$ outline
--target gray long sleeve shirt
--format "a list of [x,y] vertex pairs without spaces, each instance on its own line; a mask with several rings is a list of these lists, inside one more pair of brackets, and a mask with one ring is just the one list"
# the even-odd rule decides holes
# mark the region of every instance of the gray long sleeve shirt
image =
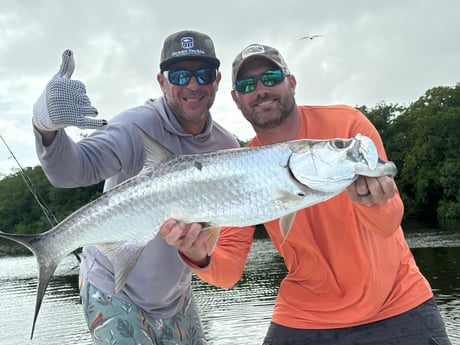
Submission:
[[[64,130],[59,130],[51,145],[43,147],[40,133],[35,130],[37,154],[43,169],[51,183],[58,187],[68,188],[92,185],[106,179],[104,191],[139,173],[143,166],[144,149],[141,138],[132,124],[136,124],[171,151],[178,154],[193,154],[238,147],[238,142],[232,134],[210,119],[203,133],[195,136],[185,132],[162,97],[155,100],[147,100],[144,105],[127,110],[114,117],[105,129],[96,131],[89,136],[76,143],[67,136]],[[176,313],[188,291],[191,280],[191,270],[179,257],[176,248],[168,245],[158,236],[147,244],[139,258],[126,284],[118,294],[113,293],[114,282],[112,265],[108,259],[93,246],[84,247],[80,271],[96,287],[125,301],[136,304],[154,318],[169,318]]]

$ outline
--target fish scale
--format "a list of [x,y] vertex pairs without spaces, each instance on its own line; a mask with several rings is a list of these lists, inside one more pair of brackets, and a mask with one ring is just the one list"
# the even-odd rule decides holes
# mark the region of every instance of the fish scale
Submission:
[[311,140],[305,139],[257,147],[224,150],[194,155],[175,155],[138,129],[144,142],[146,167],[136,176],[114,187],[95,200],[77,210],[49,231],[41,234],[19,235],[0,232],[0,237],[11,239],[29,248],[36,256],[39,269],[39,279],[34,317],[31,335],[32,339],[38,313],[49,281],[57,266],[64,257],[78,248],[88,245],[95,245],[112,263],[115,279],[115,292],[121,291],[145,245],[157,235],[160,226],[170,217],[187,223],[196,222],[204,224],[210,229],[209,234],[210,247],[215,245],[219,226],[249,226],[280,218],[280,229],[286,237],[296,211],[328,199],[340,193],[358,177],[358,173],[367,176],[396,175],[396,168],[393,163],[378,160],[376,147],[370,138],[358,134],[349,139]]

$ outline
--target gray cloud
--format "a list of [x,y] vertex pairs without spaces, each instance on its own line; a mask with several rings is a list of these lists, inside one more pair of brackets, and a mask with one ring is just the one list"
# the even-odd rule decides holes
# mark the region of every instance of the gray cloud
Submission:
[[[338,1],[329,0],[312,2],[293,0],[286,0],[276,6],[267,6],[264,0],[219,2],[214,0],[163,2],[148,0],[129,1],[90,0],[70,1],[48,0],[25,1],[3,0],[0,4],[0,133],[8,143],[24,167],[37,165],[31,128],[31,111],[33,104],[50,78],[59,69],[61,52],[68,47],[75,52],[76,68],[73,78],[84,81],[91,100],[103,117],[108,119],[120,111],[143,102],[147,98],[160,96],[160,90],[156,83],[160,50],[164,38],[172,32],[188,28],[206,32],[214,39],[217,53],[221,60],[223,78],[213,111],[213,117],[243,139],[248,139],[253,133],[232,102],[230,95],[230,65],[235,55],[248,44],[257,42],[275,46],[281,50],[298,82],[296,96],[299,104],[325,104],[338,103],[373,106],[382,101],[407,105],[416,100],[428,89],[437,86],[452,86],[459,82],[460,68],[458,61],[460,48],[457,43],[460,32],[455,16],[460,12],[460,2],[453,0],[409,0],[404,2],[393,0],[379,2],[362,0]],[[0,174],[8,174],[15,165],[5,147],[0,142]],[[320,34],[324,36],[313,40],[298,40],[301,36]],[[80,135],[75,129],[75,139]]]

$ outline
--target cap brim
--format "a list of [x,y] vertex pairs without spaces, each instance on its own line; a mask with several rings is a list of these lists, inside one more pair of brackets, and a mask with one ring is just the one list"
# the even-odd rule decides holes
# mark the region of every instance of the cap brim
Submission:
[[217,59],[209,57],[195,56],[184,56],[182,57],[178,57],[169,59],[160,63],[160,70],[163,71],[167,70],[174,64],[184,61],[203,61],[210,64],[217,69],[220,65],[220,61]]

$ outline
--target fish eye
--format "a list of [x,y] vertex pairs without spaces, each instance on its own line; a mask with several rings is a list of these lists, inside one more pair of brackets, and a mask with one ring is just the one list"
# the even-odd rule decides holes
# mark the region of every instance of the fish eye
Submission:
[[349,140],[348,140],[337,139],[332,141],[332,146],[335,148],[342,149],[348,146],[349,144]]

